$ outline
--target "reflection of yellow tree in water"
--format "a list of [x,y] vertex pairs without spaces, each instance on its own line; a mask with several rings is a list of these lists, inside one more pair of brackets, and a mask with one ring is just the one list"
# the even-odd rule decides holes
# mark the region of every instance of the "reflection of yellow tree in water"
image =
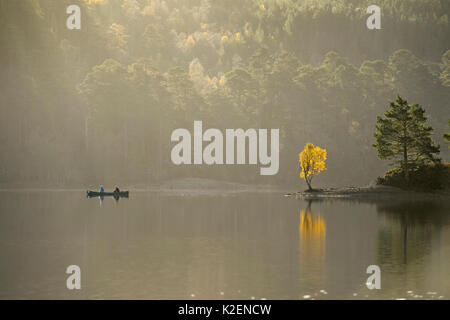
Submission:
[[325,239],[326,233],[326,228],[325,221],[320,214],[312,214],[310,211],[302,210],[300,212],[300,223],[299,230],[301,239]]
[[306,209],[300,210],[299,237],[299,253],[301,274],[306,278],[307,282],[311,281],[313,286],[320,285],[325,283],[325,256],[326,234],[326,225],[325,220],[320,213],[312,213],[310,209],[312,203],[309,203]]

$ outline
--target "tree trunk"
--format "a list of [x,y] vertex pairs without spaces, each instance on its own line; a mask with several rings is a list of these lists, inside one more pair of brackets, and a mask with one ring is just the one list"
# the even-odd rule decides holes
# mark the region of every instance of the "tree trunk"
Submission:
[[314,189],[312,189],[310,181],[308,179],[306,172],[310,171],[309,170],[308,168],[308,170],[304,170],[304,169],[299,163],[300,172],[304,172],[304,179],[308,186],[308,190],[312,191]]
[[408,161],[408,156],[406,142],[404,145],[403,155],[404,167],[404,175],[406,182],[409,182],[409,178]]
[[407,141],[406,143],[407,131],[407,125],[405,122],[403,125],[403,136],[405,140],[403,144],[403,152],[404,170],[404,175],[406,182],[409,182],[408,162]]
[[308,178],[305,178],[305,180],[308,186],[308,190],[312,191],[314,189],[312,189],[310,181],[309,182]]

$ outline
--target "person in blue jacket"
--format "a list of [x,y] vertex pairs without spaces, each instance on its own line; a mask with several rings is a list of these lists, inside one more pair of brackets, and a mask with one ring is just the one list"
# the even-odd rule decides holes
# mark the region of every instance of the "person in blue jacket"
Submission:
[[104,192],[104,189],[102,184],[100,187],[100,192]]

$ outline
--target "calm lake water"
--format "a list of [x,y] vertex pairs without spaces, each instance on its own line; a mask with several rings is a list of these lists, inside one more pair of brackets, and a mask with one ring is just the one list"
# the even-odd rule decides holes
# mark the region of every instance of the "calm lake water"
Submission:
[[[185,196],[146,192],[134,192],[129,199],[105,199],[102,204],[98,199],[86,199],[83,191],[31,191],[0,192],[0,299],[22,298],[27,299],[232,299],[302,299],[306,296],[317,299],[393,299],[397,298],[420,299],[450,299],[450,204],[446,202],[394,202],[366,203],[344,200],[313,202],[285,198],[281,192]],[[82,289],[69,291],[66,287],[66,268],[70,265],[80,265]],[[368,277],[366,267],[377,264],[381,269],[381,290],[368,290],[365,284]]]

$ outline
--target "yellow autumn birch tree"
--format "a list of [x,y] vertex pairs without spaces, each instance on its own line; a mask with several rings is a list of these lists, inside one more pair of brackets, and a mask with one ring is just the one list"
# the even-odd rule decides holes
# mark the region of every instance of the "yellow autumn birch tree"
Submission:
[[311,183],[313,177],[318,174],[322,171],[326,170],[325,163],[327,156],[326,150],[314,145],[311,143],[307,143],[302,151],[299,155],[300,173],[300,177],[304,179],[308,186],[309,190],[312,190]]

